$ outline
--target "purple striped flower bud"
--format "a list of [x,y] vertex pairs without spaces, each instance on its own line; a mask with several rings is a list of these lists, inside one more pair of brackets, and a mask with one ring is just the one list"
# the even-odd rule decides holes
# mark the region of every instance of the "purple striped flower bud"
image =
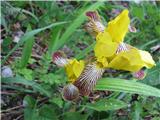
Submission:
[[71,84],[69,84],[65,86],[64,87],[62,92],[62,96],[65,100],[72,101],[76,100],[79,96],[79,92],[78,88],[74,85],[70,83]]

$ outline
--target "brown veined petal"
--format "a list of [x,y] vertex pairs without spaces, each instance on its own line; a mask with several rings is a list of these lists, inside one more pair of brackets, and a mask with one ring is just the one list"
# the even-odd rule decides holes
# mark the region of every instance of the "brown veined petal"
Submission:
[[130,49],[128,45],[122,42],[121,42],[118,47],[116,53],[117,54],[118,54],[123,51],[128,51]]
[[103,32],[105,28],[103,24],[101,22],[100,17],[96,11],[90,11],[86,13],[86,15],[89,19],[89,21],[90,22],[86,23],[85,27],[86,31],[87,31],[93,36],[95,37],[99,34],[97,33]]
[[69,63],[69,61],[65,55],[63,55],[65,54],[59,51],[58,51],[56,52],[52,55],[52,57],[53,63],[57,65],[59,67],[63,67]]
[[74,83],[74,85],[78,88],[81,95],[84,96],[88,96],[92,91],[94,88],[98,79],[101,78],[103,73],[104,73],[104,69],[103,68],[99,68],[96,63],[91,64],[87,65],[80,76]]
[[78,88],[74,85],[70,83],[71,84],[66,85],[63,89],[62,92],[62,96],[65,100],[72,101],[76,100],[79,96],[79,92]]
[[100,18],[100,17],[97,11],[88,11],[87,13],[86,11],[86,15],[90,20],[97,21],[101,21]]

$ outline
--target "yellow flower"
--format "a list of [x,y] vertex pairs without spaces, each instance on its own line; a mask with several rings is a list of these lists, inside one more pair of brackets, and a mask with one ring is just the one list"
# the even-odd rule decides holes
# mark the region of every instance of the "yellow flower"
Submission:
[[113,41],[118,42],[122,42],[125,36],[128,31],[128,28],[130,23],[130,19],[128,15],[129,11],[125,9],[126,10],[123,10],[121,14],[116,17],[116,18],[108,23],[108,27],[104,30],[107,31],[109,33],[112,38]]
[[69,60],[69,62],[65,67],[66,72],[69,79],[69,82],[74,83],[77,78],[79,77],[82,72],[84,68],[85,64],[83,60],[78,61],[75,59],[71,60]]
[[107,58],[112,57],[115,53],[117,49],[118,45],[118,43],[114,42],[112,42],[112,38],[111,37],[107,32],[102,32],[104,33],[99,33],[97,37],[95,38],[97,39],[96,44],[94,49],[95,53],[95,55],[97,59],[98,62],[102,62],[103,67],[107,67],[108,65]]
[[123,40],[128,30],[128,27],[130,23],[130,20],[128,16],[128,10],[123,10],[121,14],[117,16],[114,20],[110,21],[107,28],[106,27],[104,32],[99,32],[96,38],[96,44],[94,49],[95,55],[97,59],[98,64],[104,68],[113,68],[119,70],[124,70],[134,72],[139,70],[144,67],[150,68],[154,66],[155,64],[154,60],[153,60],[151,55],[147,52],[145,51],[139,50],[131,46],[127,45],[124,42],[123,44]]

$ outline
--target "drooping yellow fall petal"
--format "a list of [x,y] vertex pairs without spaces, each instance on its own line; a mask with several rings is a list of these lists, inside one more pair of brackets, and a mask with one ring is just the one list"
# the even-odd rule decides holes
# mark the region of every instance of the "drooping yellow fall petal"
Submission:
[[129,11],[126,9],[122,11],[121,14],[118,15],[115,19],[110,21],[108,24],[108,27],[104,30],[106,31],[110,34],[114,42],[120,42],[118,43],[122,42],[125,36],[128,31],[128,27],[130,23],[130,19],[128,15]]
[[73,83],[80,75],[81,74],[83,70],[85,65],[84,61],[80,60],[81,61],[78,61],[75,59],[72,60],[71,61],[70,59],[69,64],[68,63],[65,67],[68,78],[69,78],[69,82]]
[[139,50],[134,48],[135,49],[131,49],[127,51],[119,53],[109,64],[109,67],[112,68],[119,70],[124,70],[134,72],[138,71],[142,68],[145,67],[150,68],[155,65],[153,60],[151,56],[148,52]]
[[146,51],[140,50],[139,51],[141,58],[145,63],[147,68],[150,68],[156,65],[151,55],[149,55],[151,54]]

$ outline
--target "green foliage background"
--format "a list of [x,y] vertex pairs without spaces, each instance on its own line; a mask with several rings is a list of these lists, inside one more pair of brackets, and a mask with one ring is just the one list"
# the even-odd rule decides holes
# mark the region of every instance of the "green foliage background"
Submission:
[[[1,4],[1,24],[5,31],[2,46],[2,66],[8,65],[13,69],[14,77],[10,78],[2,78],[2,90],[13,90],[18,93],[14,96],[10,96],[10,102],[15,96],[19,96],[23,99],[24,111],[24,120],[114,120],[141,120],[149,118],[156,120],[160,120],[160,74],[159,51],[150,49],[160,43],[160,2],[141,2],[139,5],[133,2],[110,2],[72,1],[61,2],[51,1],[43,2],[37,1],[7,2],[3,1]],[[93,54],[94,40],[89,34],[84,31],[83,26],[87,19],[84,12],[91,10],[97,10],[102,17],[103,22],[105,23],[115,16],[110,13],[114,9],[123,10],[125,5],[129,10],[132,23],[137,29],[138,33],[128,33],[124,40],[128,43],[143,50],[149,50],[153,56],[153,57],[156,62],[157,66],[151,69],[146,71],[147,75],[143,80],[137,82],[127,73],[121,72],[117,74],[109,74],[104,75],[104,79],[99,82],[95,89],[100,90],[105,90],[114,91],[108,96],[104,96],[97,100],[91,102],[90,98],[83,98],[83,100],[78,103],[64,101],[61,96],[61,89],[66,83],[67,79],[64,70],[56,67],[52,62],[52,53],[60,49],[65,45],[69,49],[68,53],[71,57],[75,57],[78,59],[83,59]],[[25,32],[18,43],[12,43],[13,25],[18,22],[21,26],[21,29]],[[33,54],[35,49],[33,45],[37,45],[47,49],[39,54],[38,58],[35,58]],[[20,56],[14,56],[18,49],[20,49]],[[134,96],[137,96],[136,100],[132,100]],[[8,108],[2,107],[2,111]],[[41,99],[45,99],[45,102],[42,102]],[[125,79],[132,79],[129,81],[123,79]]]

